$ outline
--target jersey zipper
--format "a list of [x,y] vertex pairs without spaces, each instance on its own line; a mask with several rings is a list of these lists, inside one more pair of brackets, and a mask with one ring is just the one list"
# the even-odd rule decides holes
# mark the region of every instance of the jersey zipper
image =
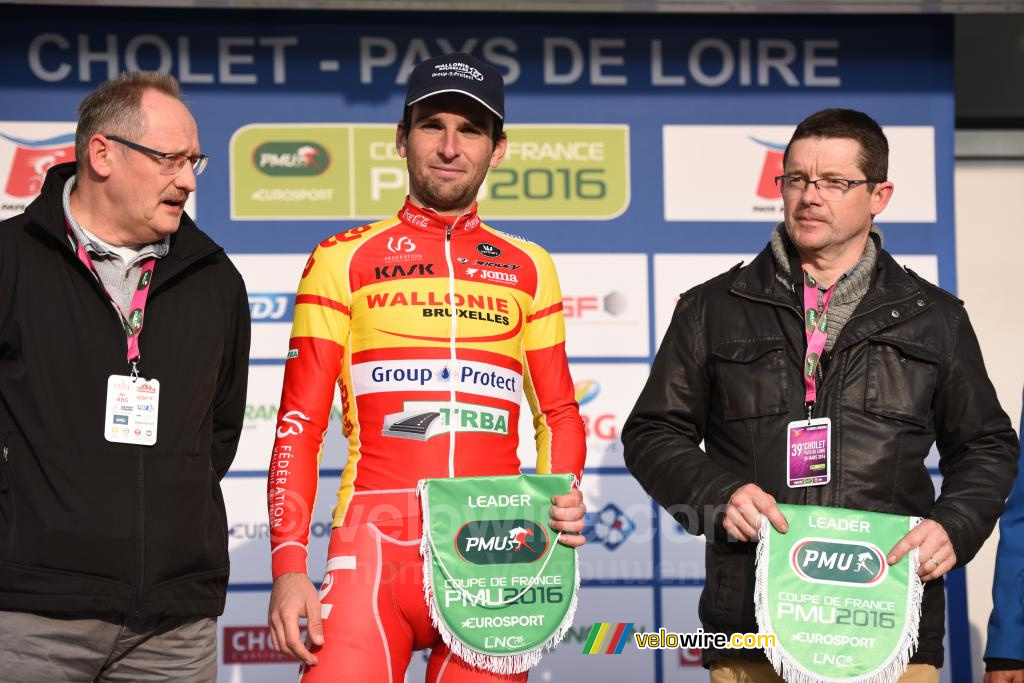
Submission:
[[446,227],[445,244],[445,257],[448,273],[449,302],[451,313],[450,338],[450,361],[451,365],[449,380],[450,392],[448,418],[449,444],[448,475],[451,479],[455,477],[455,448],[457,409],[456,398],[456,379],[458,375],[456,345],[457,327],[457,309],[456,305],[454,268],[451,253],[452,234],[455,223],[457,219]]

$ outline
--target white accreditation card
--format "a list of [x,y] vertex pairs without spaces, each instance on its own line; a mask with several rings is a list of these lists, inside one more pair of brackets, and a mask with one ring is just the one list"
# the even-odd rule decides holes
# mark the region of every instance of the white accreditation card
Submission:
[[158,380],[120,375],[111,375],[108,379],[104,432],[107,441],[117,443],[151,446],[156,444],[160,385]]

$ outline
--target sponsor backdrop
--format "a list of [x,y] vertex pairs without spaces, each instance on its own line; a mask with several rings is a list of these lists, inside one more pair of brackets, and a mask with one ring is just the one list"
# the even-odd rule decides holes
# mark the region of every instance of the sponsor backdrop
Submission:
[[[703,544],[658,510],[622,466],[619,432],[646,375],[679,293],[760,251],[782,210],[774,183],[792,127],[807,114],[829,105],[865,109],[883,123],[892,145],[891,176],[898,190],[881,220],[888,249],[923,276],[955,291],[952,190],[953,122],[951,17],[839,17],[671,15],[559,17],[547,14],[379,14],[197,10],[4,8],[7,39],[0,49],[0,217],[14,215],[32,199],[48,166],[72,158],[75,107],[99,82],[127,68],[171,71],[182,81],[210,161],[189,212],[225,248],[246,278],[253,321],[252,366],[244,432],[235,466],[225,481],[233,568],[227,612],[221,620],[222,681],[288,681],[298,669],[270,651],[264,624],[270,585],[264,488],[296,285],[309,250],[328,235],[397,212],[406,191],[404,164],[393,147],[407,77],[417,61],[441,52],[470,51],[492,62],[507,78],[509,151],[503,166],[491,172],[480,196],[481,215],[495,226],[534,239],[553,252],[563,288],[570,357],[589,448],[585,489],[590,543],[581,551],[582,594],[574,628],[557,652],[543,661],[531,680],[705,681],[697,651],[644,652],[629,642],[621,655],[581,656],[593,622],[632,622],[636,630],[696,631],[696,605],[704,579]],[[319,581],[344,446],[336,418],[327,439],[311,542],[311,573]],[[970,662],[963,576],[950,580],[950,644],[943,680],[967,680]],[[521,424],[523,465],[534,464],[528,424]],[[425,659],[415,656],[408,680],[421,680]]]

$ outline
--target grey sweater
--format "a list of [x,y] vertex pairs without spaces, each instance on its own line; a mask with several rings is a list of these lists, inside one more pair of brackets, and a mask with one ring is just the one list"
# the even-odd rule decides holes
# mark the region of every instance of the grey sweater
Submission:
[[[882,233],[872,225],[864,252],[856,265],[838,279],[826,313],[828,317],[826,351],[830,353],[841,331],[869,289],[871,277],[882,242]],[[780,271],[778,278],[789,288],[795,280],[791,271],[789,251],[794,251],[783,224],[779,224],[773,232],[771,238],[772,251]],[[827,289],[819,285],[818,298],[818,307],[821,308],[823,294]]]

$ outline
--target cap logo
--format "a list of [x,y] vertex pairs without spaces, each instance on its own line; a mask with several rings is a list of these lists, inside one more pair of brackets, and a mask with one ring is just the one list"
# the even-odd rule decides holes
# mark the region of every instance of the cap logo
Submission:
[[434,72],[431,77],[439,77],[454,76],[479,81],[483,81],[484,77],[482,73],[476,69],[462,62],[449,62],[435,65]]

